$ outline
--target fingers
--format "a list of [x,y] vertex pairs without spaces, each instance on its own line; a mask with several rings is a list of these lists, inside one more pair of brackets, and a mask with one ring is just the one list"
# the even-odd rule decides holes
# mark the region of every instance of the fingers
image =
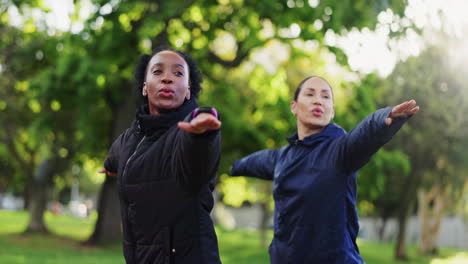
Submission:
[[210,114],[207,114],[208,116],[198,118],[198,116],[189,123],[190,122],[180,122],[178,123],[178,127],[183,130],[191,133],[200,134],[205,132],[209,130],[216,130],[220,128],[221,127],[221,123],[217,118]]
[[193,132],[193,127],[190,123],[186,122],[179,122],[178,125],[179,128],[183,130],[188,132],[193,133],[192,130]]
[[403,102],[403,103],[398,105],[393,108],[390,117],[392,118],[407,117],[419,111],[419,106],[416,106],[416,101],[412,99],[413,100]]
[[211,118],[206,118],[199,120],[194,119],[191,123],[194,127],[207,127],[210,129],[219,129],[221,125],[221,123],[218,119],[213,116],[209,117]]
[[417,106],[415,107],[409,111],[410,115],[412,115],[418,112],[419,110],[419,106]]
[[388,126],[392,123],[394,119],[402,118],[406,118],[418,112],[420,107],[416,105],[416,101],[414,99],[410,99],[412,100],[406,101],[394,107],[391,112],[389,117],[385,120],[386,125]]
[[104,168],[100,169],[97,171],[100,173],[104,173],[108,175],[109,176],[117,176],[117,173],[112,172],[108,171]]
[[387,119],[386,117],[385,124],[388,126],[390,126],[393,120],[391,119],[393,118],[388,117]]
[[411,101],[406,101],[394,107],[394,110],[393,108],[392,112],[397,113],[401,113],[407,111],[415,106],[416,104],[415,100],[409,100]]
[[185,122],[179,122],[178,125],[179,128],[187,132],[196,134],[200,134],[206,131],[197,126],[192,125],[191,123]]

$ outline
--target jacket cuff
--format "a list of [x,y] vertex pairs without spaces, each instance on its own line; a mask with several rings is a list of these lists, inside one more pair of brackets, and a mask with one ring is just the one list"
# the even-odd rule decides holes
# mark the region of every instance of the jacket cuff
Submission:
[[209,113],[216,117],[219,121],[219,116],[217,111],[216,109],[212,107],[205,106],[203,107],[197,107],[192,113],[192,119],[196,117],[198,114],[203,113]]

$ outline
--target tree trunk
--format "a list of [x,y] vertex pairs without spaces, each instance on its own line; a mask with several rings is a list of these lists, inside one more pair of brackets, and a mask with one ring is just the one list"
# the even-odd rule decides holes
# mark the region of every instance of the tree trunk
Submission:
[[412,206],[415,199],[415,193],[421,177],[418,173],[414,173],[409,175],[405,182],[403,192],[401,196],[401,200],[400,205],[397,209],[398,230],[395,248],[395,259],[400,260],[407,260],[406,244],[405,237],[406,239],[407,220],[411,212]]
[[396,245],[395,250],[395,258],[399,260],[405,260],[407,259],[406,246],[405,235],[406,237],[407,219],[407,214],[406,212],[402,212],[400,213],[399,213],[397,218],[398,222],[398,229]]
[[261,217],[260,230],[261,246],[263,247],[267,245],[267,240],[268,220],[270,216],[270,211],[266,202],[262,202],[260,203],[261,209]]
[[105,243],[120,241],[122,236],[120,216],[120,210],[117,193],[117,181],[116,177],[106,176],[105,182],[103,184],[99,195],[98,204],[98,217],[93,234],[91,236],[86,242],[88,244],[107,244]]
[[267,241],[268,221],[271,215],[271,210],[269,209],[269,205],[271,197],[271,191],[272,186],[271,182],[266,181],[262,181],[259,183],[260,187],[260,192],[263,194],[260,200],[261,213],[260,226],[259,224],[260,230],[260,238],[261,246],[264,247],[267,245]]
[[443,209],[445,204],[445,200],[442,194],[438,185],[434,185],[429,193],[422,190],[418,191],[418,214],[421,226],[420,241],[419,249],[421,254],[426,255],[433,255],[437,254],[437,240],[440,228],[440,225],[443,214]]
[[[89,239],[84,243],[89,244],[102,244],[111,241],[121,240],[120,239],[122,235],[121,224],[121,219],[117,186],[117,180],[115,177],[107,176],[103,184],[100,191],[97,208],[98,210],[98,218],[93,232]],[[115,118],[113,122],[113,126],[111,138],[114,140],[123,132],[128,128],[135,115],[135,94],[131,84],[125,84],[124,92],[126,95],[124,101],[119,104],[116,104],[112,107]]]
[[384,216],[385,217],[381,217],[382,222],[380,226],[378,228],[378,235],[379,241],[383,241],[385,232],[385,228],[387,223],[388,217]]
[[[22,209],[29,210],[29,204],[30,198],[29,200],[30,192],[30,186],[32,186],[34,185],[28,182],[31,180],[27,179],[26,178],[24,189],[22,193],[23,197],[24,204]],[[32,175],[31,173],[30,175]]]
[[30,217],[29,222],[25,233],[48,233],[48,230],[45,224],[44,220],[43,215],[46,210],[50,188],[52,180],[55,170],[54,165],[51,159],[46,159],[41,162],[37,170],[34,175],[28,183],[30,185],[26,188],[29,190],[28,197],[28,209]]

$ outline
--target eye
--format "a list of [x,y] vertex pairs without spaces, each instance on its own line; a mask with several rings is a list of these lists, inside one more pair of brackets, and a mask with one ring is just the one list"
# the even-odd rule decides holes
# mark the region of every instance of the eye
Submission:
[[152,72],[154,74],[158,74],[162,73],[162,70],[157,69]]
[[331,98],[327,95],[322,96],[327,99]]
[[311,93],[307,93],[306,96],[315,96]]
[[177,71],[173,73],[177,76],[182,76],[185,74],[181,73],[183,72]]

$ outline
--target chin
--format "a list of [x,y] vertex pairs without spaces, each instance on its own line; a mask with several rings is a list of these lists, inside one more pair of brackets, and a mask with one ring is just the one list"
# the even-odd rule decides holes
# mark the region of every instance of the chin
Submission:
[[174,102],[175,103],[165,104],[158,105],[158,108],[162,110],[163,111],[169,111],[174,110],[180,107],[183,103],[184,102],[182,102],[178,104]]
[[314,120],[309,122],[306,124],[310,127],[316,128],[317,127],[323,127],[327,125],[327,123],[323,121]]

